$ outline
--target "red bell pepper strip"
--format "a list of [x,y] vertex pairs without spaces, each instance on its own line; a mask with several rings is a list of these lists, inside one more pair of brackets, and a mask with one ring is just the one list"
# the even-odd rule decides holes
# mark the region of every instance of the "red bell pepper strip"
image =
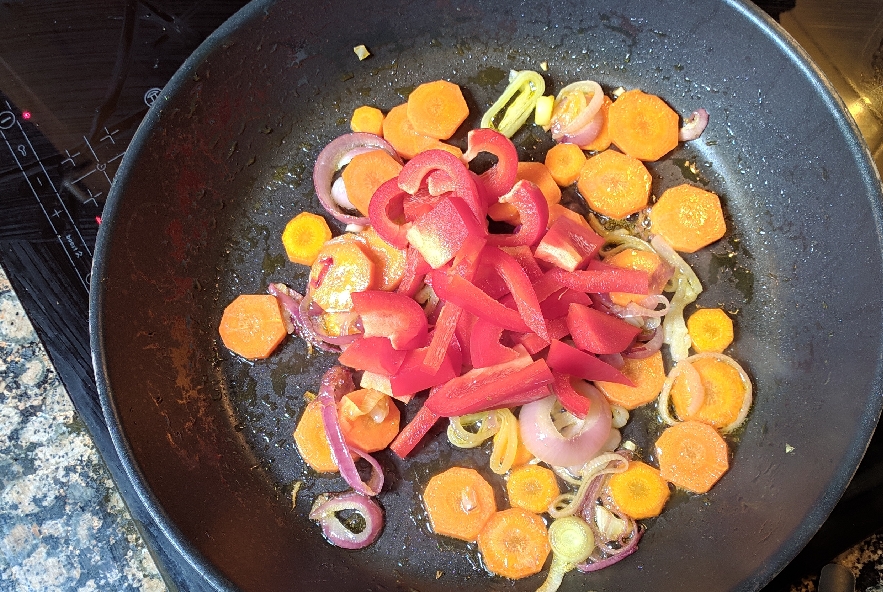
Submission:
[[564,286],[577,291],[592,293],[627,292],[635,294],[649,294],[649,275],[643,271],[619,268],[600,263],[594,263],[586,270],[569,272],[559,268],[554,268],[546,273],[550,280],[558,282],[559,286]]
[[531,281],[535,282],[545,273],[539,265],[530,248],[524,244],[519,246],[504,246],[500,249],[511,256],[517,261]]
[[518,353],[512,349],[501,344],[500,339],[504,330],[501,326],[485,319],[477,319],[469,336],[472,368],[483,368],[508,362],[518,357]]
[[568,271],[574,271],[585,267],[591,259],[597,257],[600,249],[605,240],[588,227],[580,224],[566,217],[562,216],[554,221],[540,241],[535,250],[535,257]]
[[439,202],[433,209],[413,222],[406,234],[409,244],[417,249],[432,268],[436,269],[449,262],[460,250],[468,238],[473,236],[484,237],[486,229],[477,222],[463,200],[457,197],[447,197]]
[[540,308],[536,293],[527,275],[515,259],[498,248],[488,245],[482,252],[482,261],[494,267],[506,283],[514,299],[522,319],[529,328],[543,339],[548,339],[548,329]]
[[437,296],[448,304],[452,303],[482,319],[495,322],[506,329],[523,332],[528,330],[528,326],[524,322],[518,310],[508,308],[482,291],[472,283],[457,275],[438,270],[434,270],[429,276],[431,285]]
[[592,306],[592,300],[587,294],[566,288],[562,288],[545,299],[541,301],[540,305],[544,315],[547,320],[559,318],[567,315],[571,304],[576,303],[588,306]]
[[474,369],[448,382],[431,392],[425,404],[432,411],[442,416],[449,417],[489,410],[509,405],[510,401],[519,400],[527,393],[532,393],[553,382],[554,378],[547,364],[542,360],[532,361],[529,356],[522,356],[511,361],[486,368]]
[[592,381],[597,380],[620,383],[630,386],[634,386],[633,382],[618,370],[612,366],[600,360],[595,356],[565,344],[555,339],[550,345],[546,360],[549,366],[555,371]]
[[360,316],[364,337],[388,337],[394,349],[415,349],[426,345],[428,330],[427,320],[423,310],[416,301],[402,294],[377,290],[370,290],[352,293],[353,312]]
[[408,396],[431,387],[446,383],[460,374],[462,358],[458,342],[454,339],[450,343],[442,362],[434,372],[425,367],[424,360],[428,351],[428,347],[409,351],[402,365],[397,373],[389,377],[392,396],[397,398]]
[[[462,309],[455,304],[446,301],[439,314],[424,363],[429,371],[435,371],[442,362],[449,345],[454,338],[456,328]],[[452,266],[452,272],[468,280],[473,278],[477,268],[479,257],[483,251],[484,237],[470,236],[464,243]]]
[[580,419],[585,419],[591,404],[590,400],[576,391],[571,384],[572,376],[558,372],[553,372],[554,378],[554,382],[551,388],[561,404],[566,410]]
[[440,417],[429,409],[424,404],[414,417],[399,433],[390,445],[389,448],[402,459],[412,452],[417,445],[436,423]]
[[405,267],[402,279],[396,291],[409,297],[413,298],[421,288],[424,282],[424,276],[432,269],[429,265],[418,251],[412,247],[408,246],[405,258]]
[[546,232],[549,214],[548,203],[540,190],[534,183],[524,180],[519,180],[508,193],[499,199],[500,203],[507,203],[518,209],[520,222],[514,233],[490,234],[488,238],[488,243],[500,246],[516,246],[523,245],[532,246],[540,242]]
[[567,326],[572,337],[578,348],[591,353],[600,354],[608,354],[619,353],[627,349],[634,341],[641,329],[619,318],[582,304],[574,302],[570,305],[566,320]]
[[517,173],[518,155],[514,144],[502,134],[487,128],[472,130],[468,133],[468,148],[463,157],[464,162],[471,162],[479,153],[486,152],[496,157],[497,161],[492,167],[479,176],[488,205],[494,203],[502,196],[509,192],[517,180]]
[[396,248],[403,249],[407,246],[407,231],[410,225],[403,222],[404,215],[403,206],[406,192],[400,189],[395,178],[383,183],[374,193],[369,204],[369,218],[371,225],[385,241]]
[[472,368],[471,358],[472,354],[471,347],[471,337],[473,328],[477,320],[476,316],[464,311],[460,315],[455,330],[455,336],[460,345],[463,356],[463,368],[467,370]]
[[432,210],[444,197],[452,196],[452,194],[433,195],[427,187],[423,186],[414,194],[406,194],[403,201],[403,210],[406,221],[413,221]]
[[527,350],[530,355],[535,355],[544,349],[549,346],[549,341],[542,339],[534,333],[530,332],[521,335],[518,342]]
[[468,205],[474,216],[477,223],[484,222],[488,206],[480,199],[473,177],[467,167],[455,156],[447,151],[434,149],[422,152],[406,163],[398,175],[398,186],[404,191],[412,195],[417,194],[424,182],[431,180],[432,184],[428,186],[431,194],[438,195],[449,192],[462,199]]
[[354,369],[366,371],[386,376],[394,374],[399,370],[407,354],[406,350],[395,350],[387,337],[360,337],[348,345],[341,353],[338,359],[340,364]]

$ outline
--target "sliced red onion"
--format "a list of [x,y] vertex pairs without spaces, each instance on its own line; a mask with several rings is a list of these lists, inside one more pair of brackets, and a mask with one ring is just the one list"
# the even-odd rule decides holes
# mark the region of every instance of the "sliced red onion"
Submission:
[[635,523],[632,536],[627,544],[620,549],[613,555],[605,558],[592,561],[592,560],[579,564],[576,567],[582,572],[587,573],[601,570],[620,561],[633,553],[637,550],[638,543],[643,533],[643,529]]
[[709,119],[709,115],[705,108],[700,108],[692,113],[690,117],[685,119],[683,127],[679,131],[679,141],[690,141],[699,138],[707,126]]
[[599,110],[592,119],[589,124],[576,132],[572,134],[566,133],[559,140],[560,143],[571,143],[580,146],[586,146],[595,140],[598,136],[603,128],[605,121],[604,113]]
[[[338,399],[355,389],[350,371],[342,366],[333,366],[323,375],[317,398],[320,402],[324,427],[334,459],[342,476],[349,485],[358,492],[370,496],[376,495],[382,488],[384,477],[382,469],[377,461],[367,453],[346,443],[339,423],[337,405]],[[372,473],[368,483],[363,482],[350,453],[353,453],[369,462],[372,468]]]
[[331,184],[331,196],[336,205],[343,208],[354,211],[357,209],[351,202],[348,197],[345,183],[343,177],[339,177]]
[[649,357],[659,351],[664,341],[664,332],[657,326],[652,332],[652,338],[643,342],[638,342],[623,353],[624,357],[635,359],[643,359]]
[[556,103],[569,93],[574,92],[591,93],[592,97],[584,110],[580,112],[574,120],[566,125],[554,120],[550,129],[554,140],[559,141],[565,136],[575,137],[592,124],[603,103],[603,90],[597,82],[587,80],[570,84],[561,89],[556,98]]
[[[299,305],[299,313],[304,323],[309,329],[316,339],[325,344],[324,350],[339,352],[339,348],[350,343],[360,336],[359,334],[349,334],[338,336],[333,336],[324,331],[318,318],[324,311],[318,308],[312,300],[310,292],[308,292]],[[334,347],[328,349],[329,345]]]
[[598,359],[612,366],[617,369],[622,369],[624,362],[623,354],[619,353],[612,354],[601,354],[597,355]]
[[331,141],[319,154],[313,171],[313,178],[315,190],[321,204],[333,217],[345,224],[356,224],[365,225],[369,223],[367,217],[351,215],[343,211],[336,202],[332,194],[332,183],[335,173],[347,163],[356,154],[372,150],[381,149],[385,151],[398,161],[402,161],[390,144],[378,136],[369,133],[357,132],[340,136]]
[[277,298],[287,313],[294,332],[308,343],[324,351],[337,352],[338,350],[332,347],[323,341],[313,328],[312,323],[303,317],[300,310],[304,297],[284,284],[278,283],[271,283],[268,287],[268,292]]
[[701,408],[705,402],[706,392],[700,374],[691,363],[683,361],[678,365],[682,367],[682,371],[688,392],[690,393],[689,403],[686,411],[688,417],[694,416]]
[[606,398],[594,387],[585,381],[574,381],[573,385],[576,390],[590,399],[591,403],[586,419],[577,421],[572,434],[567,436],[560,433],[553,423],[550,415],[557,399],[553,395],[525,405],[521,409],[519,417],[520,431],[525,447],[537,458],[553,466],[568,466],[582,465],[597,455],[608,438],[611,429],[612,417]]
[[[366,547],[375,541],[381,532],[383,524],[383,514],[379,505],[372,499],[356,492],[351,492],[345,494],[318,499],[309,515],[310,519],[318,522],[322,528],[323,534],[328,541],[338,547],[349,549],[358,549]],[[337,513],[348,510],[356,512],[361,515],[365,522],[365,527],[358,533],[352,531],[342,523]]]

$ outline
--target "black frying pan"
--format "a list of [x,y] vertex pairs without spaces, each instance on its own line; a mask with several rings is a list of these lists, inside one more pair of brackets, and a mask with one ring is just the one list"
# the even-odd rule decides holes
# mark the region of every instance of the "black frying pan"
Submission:
[[[222,309],[239,292],[261,293],[269,281],[286,281],[302,289],[306,270],[286,261],[279,237],[286,221],[301,210],[320,210],[309,181],[313,161],[324,144],[347,129],[347,117],[359,103],[392,108],[419,82],[445,77],[466,87],[475,121],[502,89],[508,69],[538,68],[545,60],[550,91],[581,78],[662,94],[681,115],[705,106],[712,122],[701,140],[681,147],[653,169],[656,193],[685,178],[722,194],[732,230],[726,239],[691,261],[708,287],[699,302],[738,310],[735,356],[744,362],[756,384],[756,403],[747,427],[735,443],[731,470],[707,496],[677,496],[649,529],[636,555],[593,576],[568,575],[563,590],[755,590],[770,580],[816,531],[840,496],[865,450],[881,409],[881,191],[879,178],[847,112],[807,58],[763,13],[739,2],[630,0],[513,2],[479,0],[287,2],[266,0],[248,5],[207,41],[171,81],[142,125],[119,171],[98,239],[90,310],[96,374],[112,436],[140,495],[170,539],[217,588],[252,590],[534,590],[543,576],[516,583],[486,575],[473,549],[429,535],[417,494],[440,462],[484,466],[481,456],[455,453],[437,436],[409,463],[385,455],[387,525],[378,543],[362,551],[342,551],[325,543],[306,515],[317,491],[346,489],[341,479],[312,476],[299,460],[290,437],[307,391],[334,358],[307,354],[295,337],[267,362],[249,364],[220,347],[216,330]],[[548,148],[546,136],[530,128],[514,138],[526,159]],[[647,447],[657,426],[649,413],[637,414],[630,435]],[[374,55],[360,63],[351,49],[365,43]],[[291,483],[308,480],[292,509]]]

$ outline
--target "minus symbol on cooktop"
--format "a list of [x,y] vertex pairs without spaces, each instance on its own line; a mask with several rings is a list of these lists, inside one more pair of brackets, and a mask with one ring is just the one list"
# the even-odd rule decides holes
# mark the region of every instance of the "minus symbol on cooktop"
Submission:
[[10,111],[2,111],[0,114],[0,129],[10,129],[14,125],[15,121],[15,115]]

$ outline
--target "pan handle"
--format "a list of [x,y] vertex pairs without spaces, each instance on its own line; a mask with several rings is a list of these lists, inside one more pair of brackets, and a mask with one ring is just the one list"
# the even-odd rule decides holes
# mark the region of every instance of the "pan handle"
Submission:
[[818,588],[818,592],[855,592],[855,578],[851,570],[839,564],[832,563],[825,566],[821,571]]

